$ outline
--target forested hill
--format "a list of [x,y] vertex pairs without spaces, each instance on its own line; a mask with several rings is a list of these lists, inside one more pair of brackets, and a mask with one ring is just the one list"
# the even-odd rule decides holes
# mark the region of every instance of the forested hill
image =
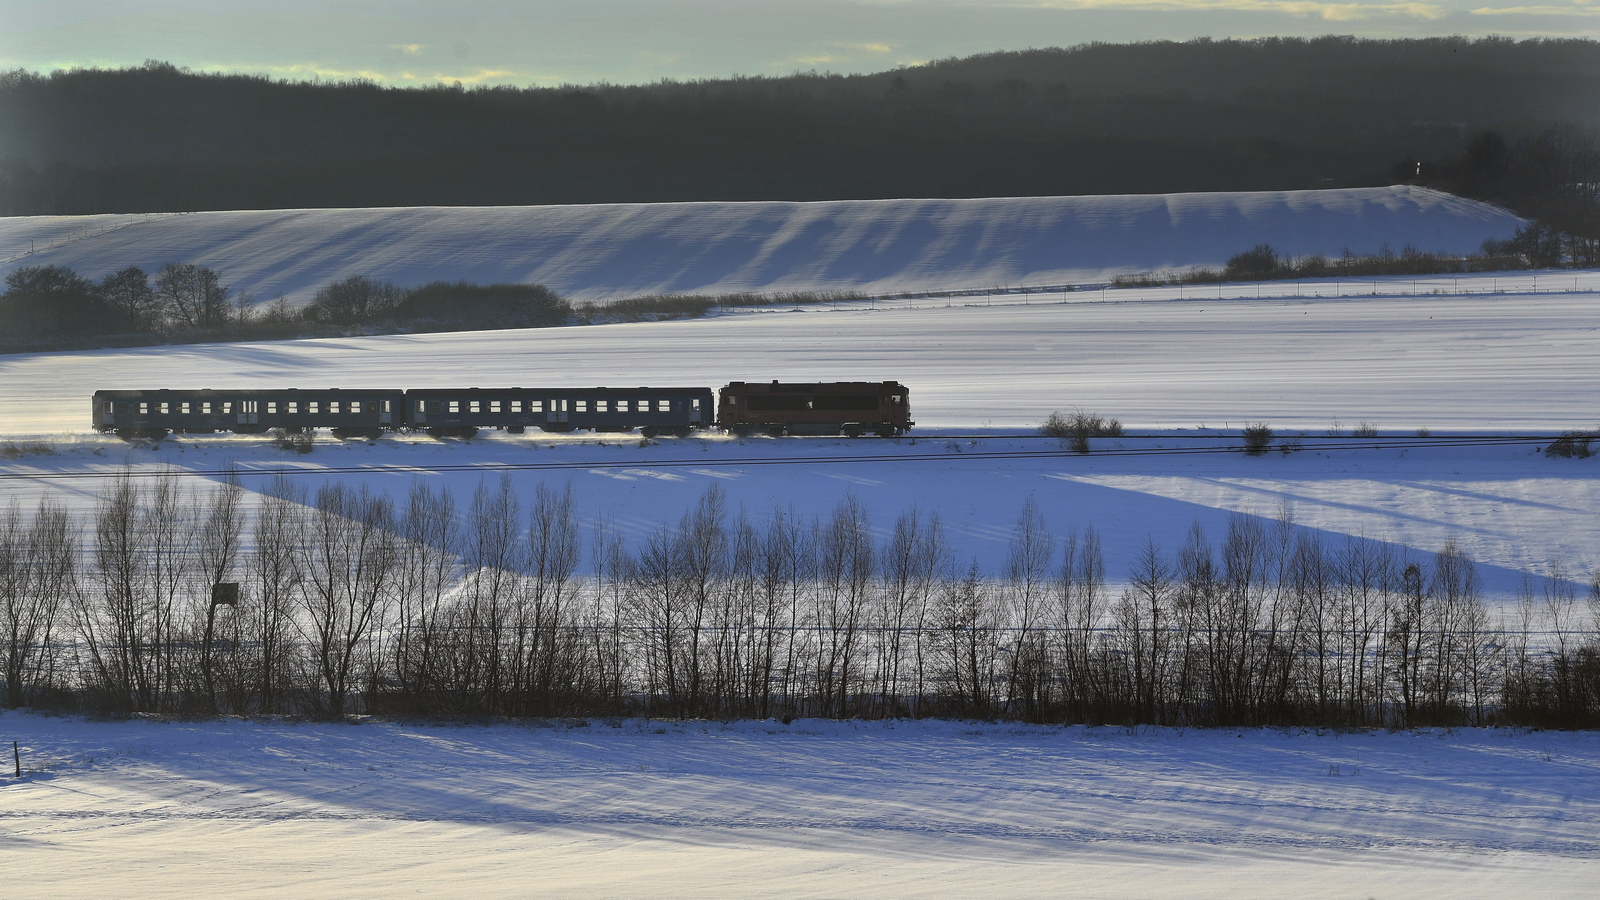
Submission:
[[1455,156],[1484,128],[1514,139],[1566,122],[1587,129],[1600,126],[1600,43],[1581,40],[1436,39],[1386,41],[1324,38],[1109,45],[990,54],[857,77],[813,74],[630,86],[387,89],[366,83],[312,84],[186,72],[158,62],[130,70],[0,75],[0,215],[232,209],[546,204],[634,201],[1016,196],[1334,187],[1389,183],[1420,161]]

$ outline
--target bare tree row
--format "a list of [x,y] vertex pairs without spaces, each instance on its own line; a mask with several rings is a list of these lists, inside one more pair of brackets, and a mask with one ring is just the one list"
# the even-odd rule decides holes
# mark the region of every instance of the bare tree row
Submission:
[[[1429,556],[1357,538],[1332,540],[1286,521],[1235,515],[1217,543],[1197,524],[1174,552],[1146,543],[1119,591],[1109,588],[1097,533],[1051,535],[1032,500],[1021,510],[1001,572],[955,560],[937,515],[909,509],[880,537],[855,497],[814,521],[782,509],[759,519],[731,509],[713,487],[678,521],[631,543],[603,523],[586,536],[572,492],[539,485],[526,501],[509,477],[481,485],[463,505],[448,490],[419,483],[401,500],[331,482],[310,493],[281,475],[255,499],[232,482],[197,497],[171,477],[144,487],[125,477],[103,493],[92,523],[80,523],[48,502],[28,516],[14,505],[0,514],[0,667],[7,704],[134,712],[561,716],[639,714],[681,717],[818,717],[969,716],[1048,722],[1396,727],[1444,723],[1600,726],[1600,580],[1584,591],[1559,569],[1526,584],[1509,617],[1488,614],[1474,563],[1453,541]],[[214,584],[240,583],[238,599]]]

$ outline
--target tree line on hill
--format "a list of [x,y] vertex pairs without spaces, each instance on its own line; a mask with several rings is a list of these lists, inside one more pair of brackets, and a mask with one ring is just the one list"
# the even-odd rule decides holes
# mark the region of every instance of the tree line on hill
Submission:
[[[1589,40],[1444,38],[1383,40],[1331,37],[1109,44],[986,54],[861,75],[805,74],[622,86],[384,88],[368,82],[310,83],[192,72],[154,61],[138,68],[0,74],[0,215],[24,215],[280,208],[1047,195],[1301,188],[1382,184],[1416,177],[1416,162],[1454,158],[1486,128],[1500,136],[1500,149],[1472,143],[1458,185],[1504,169],[1505,197],[1515,197],[1523,143],[1562,123],[1583,131],[1600,125],[1600,44]],[[1424,164],[1421,178],[1447,177]]]
[[629,543],[603,525],[585,542],[573,493],[540,484],[527,504],[507,477],[480,485],[463,507],[448,489],[418,482],[403,499],[331,482],[310,493],[280,474],[247,515],[244,490],[228,481],[197,497],[176,478],[118,479],[105,490],[87,528],[47,501],[29,516],[14,503],[0,514],[0,670],[6,705],[122,713],[484,716],[861,717],[941,716],[1120,725],[1399,727],[1503,724],[1600,728],[1600,580],[1584,596],[1562,569],[1524,586],[1508,620],[1487,613],[1475,564],[1453,541],[1429,556],[1358,538],[1334,541],[1288,522],[1235,515],[1217,544],[1197,524],[1174,552],[1146,542],[1119,593],[1109,589],[1096,532],[1052,536],[1032,500],[1021,509],[1001,571],[986,573],[953,557],[937,515],[907,509],[880,542],[853,496],[816,520],[780,508],[765,520],[731,510],[719,489],[710,489],[678,520]]
[[193,264],[167,263],[152,275],[133,265],[93,281],[64,266],[23,266],[8,273],[0,300],[0,350],[34,350],[265,339],[345,334],[355,330],[382,333],[540,327],[568,324],[575,317],[572,305],[543,285],[432,282],[409,289],[357,275],[324,286],[306,306],[296,307],[283,298],[259,306],[253,297],[224,283],[216,270]]

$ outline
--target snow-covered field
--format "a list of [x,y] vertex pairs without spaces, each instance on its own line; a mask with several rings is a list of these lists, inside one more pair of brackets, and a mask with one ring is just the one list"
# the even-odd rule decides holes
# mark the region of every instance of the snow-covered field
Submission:
[[[1539,436],[1600,423],[1600,272],[1247,285],[855,303],[650,324],[0,356],[0,452],[0,502],[53,496],[85,515],[117,472],[189,472],[197,488],[236,466],[250,488],[277,470],[402,492],[418,477],[466,491],[507,471],[521,492],[570,481],[586,518],[610,520],[631,540],[675,519],[711,484],[755,517],[781,505],[824,516],[849,493],[861,499],[881,533],[909,506],[941,513],[958,556],[996,568],[1021,505],[1033,497],[1052,532],[1099,528],[1114,582],[1147,536],[1172,550],[1194,520],[1216,533],[1229,513],[1279,514],[1332,535],[1362,535],[1428,553],[1453,536],[1478,560],[1493,598],[1560,559],[1583,580],[1600,560],[1600,459],[1546,459]],[[19,741],[27,774],[0,780],[0,865],[8,897],[182,896],[929,897],[1591,897],[1600,871],[1600,735],[1494,731],[1341,734],[1057,728],[959,723],[610,723],[473,726],[100,722],[0,713],[0,742]],[[441,442],[406,436],[342,444],[324,438],[310,456],[288,454],[255,437],[180,437],[151,448],[88,433],[88,398],[95,388],[702,384],[759,379],[898,379],[911,387],[914,439],[880,440],[504,436]],[[1076,457],[1031,432],[1052,410],[1076,407],[1121,418],[1130,434]],[[1235,444],[1239,426],[1260,420],[1299,440],[1300,451],[1261,457],[1177,450]],[[1524,442],[1452,445],[1413,437],[1423,427],[1437,436],[1533,434]],[[1328,438],[1335,419],[1343,432],[1365,421],[1410,446]],[[154,220],[57,248],[158,233]],[[1255,239],[1224,235],[1228,253]]]
[[8,896],[35,898],[132,897],[848,897],[1341,898],[1592,897],[1600,866],[1600,734],[1496,731],[1345,733],[1128,730],[930,722],[590,722],[488,727],[363,724],[89,722],[13,713],[0,715],[0,739],[23,746],[25,777],[0,779],[0,848]]
[[300,302],[328,283],[354,274],[411,286],[435,280],[542,283],[578,300],[648,293],[801,290],[943,290],[1104,281],[1114,275],[1221,263],[1262,241],[1292,255],[1376,253],[1384,246],[1457,254],[1476,252],[1485,238],[1508,239],[1523,222],[1502,209],[1423,188],[1397,186],[1346,190],[939,200],[621,204],[576,206],[237,211],[170,215],[0,218],[0,275],[22,265],[63,265],[95,278],[130,265],[152,271],[168,262],[203,264],[218,271],[226,283],[264,303],[281,294]]
[[[1056,534],[1093,525],[1104,535],[1113,580],[1149,535],[1171,551],[1197,519],[1215,534],[1232,511],[1272,516],[1287,507],[1298,523],[1337,535],[1362,535],[1431,553],[1452,535],[1483,565],[1488,589],[1502,597],[1558,560],[1581,579],[1600,561],[1600,460],[1545,459],[1540,440],[1504,445],[1372,449],[1324,437],[1334,419],[1345,431],[1365,420],[1389,435],[1546,434],[1600,423],[1600,273],[1532,273],[1443,280],[1346,284],[1262,286],[1285,296],[1256,298],[1257,285],[1222,287],[1223,299],[1173,289],[882,303],[731,315],[696,321],[481,333],[399,336],[0,357],[0,433],[9,441],[47,441],[56,452],[1,463],[0,498],[53,495],[87,511],[104,481],[77,475],[172,466],[209,474],[233,464],[258,474],[290,467],[306,476],[361,480],[398,494],[415,478],[448,479],[464,494],[498,469],[510,469],[524,491],[542,480],[572,483],[585,516],[608,519],[634,539],[677,517],[712,483],[723,486],[734,506],[761,517],[780,504],[823,517],[849,492],[862,499],[880,530],[913,504],[943,516],[958,556],[998,567],[1020,507],[1031,496]],[[641,446],[637,438],[492,436],[466,444],[408,437],[341,445],[324,439],[310,457],[284,453],[260,438],[176,438],[154,449],[87,433],[88,396],[100,387],[174,387],[720,384],[761,379],[897,379],[910,386],[917,438],[902,441],[696,438]],[[1301,438],[1302,451],[1250,459],[1240,454],[979,457],[1060,450],[1029,432],[1053,410],[1074,407],[1120,417],[1131,436],[1098,444],[1109,451],[1234,445],[1238,427],[1258,420]]]

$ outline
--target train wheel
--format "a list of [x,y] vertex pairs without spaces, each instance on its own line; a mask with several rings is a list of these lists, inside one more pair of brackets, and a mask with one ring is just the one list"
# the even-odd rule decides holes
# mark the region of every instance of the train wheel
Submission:
[[766,427],[765,432],[768,436],[776,438],[782,436],[785,432],[785,426],[778,424],[773,424]]
[[384,429],[380,427],[372,427],[365,430],[365,437],[370,440],[376,440],[381,438],[384,433]]
[[875,430],[876,436],[880,438],[888,438],[895,436],[895,427],[888,425],[880,425]]
[[844,426],[843,431],[844,435],[852,439],[859,438],[863,433],[863,428],[859,425],[852,424]]
[[505,429],[508,434],[519,435],[523,434],[525,431],[525,426],[521,425],[508,425]]
[[114,432],[119,439],[129,442],[136,440],[140,435],[139,429],[123,428],[118,428]]
[[347,440],[354,436],[353,432],[349,429],[341,427],[333,427],[330,432],[333,437],[340,440]]
[[477,427],[467,426],[464,426],[454,429],[454,435],[460,438],[469,440],[475,437],[479,430]]
[[656,438],[660,433],[660,429],[655,426],[645,426],[640,429],[641,435],[645,438]]
[[165,439],[169,433],[168,429],[162,428],[145,429],[144,436],[152,442],[159,442]]
[[448,430],[444,428],[431,427],[426,429],[427,436],[437,439],[442,439],[448,436]]

